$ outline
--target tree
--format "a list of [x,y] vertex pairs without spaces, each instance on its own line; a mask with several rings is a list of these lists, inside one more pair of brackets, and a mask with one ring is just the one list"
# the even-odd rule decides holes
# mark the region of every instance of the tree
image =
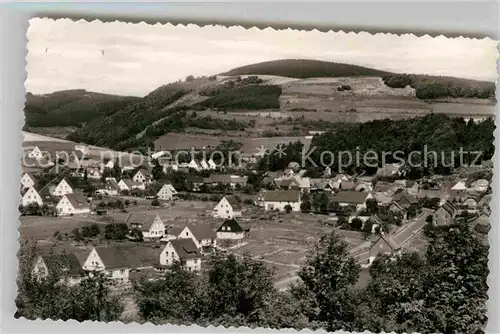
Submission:
[[159,163],[158,159],[154,159],[153,162],[152,175],[154,180],[158,181],[162,179],[165,175],[163,172],[163,168],[161,164]]
[[313,201],[312,206],[316,209],[314,210],[322,212],[326,212],[328,211],[329,199],[326,193],[322,192],[323,193],[315,194],[313,197]]
[[158,199],[153,199],[151,202],[151,206],[160,206],[160,201],[159,203]]
[[312,250],[308,256],[304,266],[299,272],[299,276],[302,280],[304,285],[312,294],[318,309],[313,316],[314,320],[324,323],[327,331],[343,330],[352,331],[352,324],[356,316],[356,311],[353,288],[359,277],[359,266],[353,258],[349,256],[348,246],[337,234],[333,233],[332,234],[322,237]]
[[191,82],[195,80],[194,76],[192,75],[188,75],[185,80],[187,82]]
[[371,220],[372,219],[368,219],[363,225],[361,231],[363,232],[365,239],[369,237],[372,234],[373,224]]
[[361,230],[363,226],[363,222],[362,220],[358,218],[354,218],[351,222],[351,225],[352,229],[356,230],[361,231]]
[[134,241],[141,242],[143,241],[143,234],[141,230],[137,228],[132,228],[130,232],[130,236]]
[[301,211],[305,213],[307,213],[311,211],[311,205],[310,201],[306,200],[308,201],[303,201],[300,206]]
[[76,241],[82,241],[83,239],[83,238],[81,234],[79,229],[77,228],[76,228],[72,230],[72,236],[75,242]]
[[86,181],[88,180],[88,174],[87,169],[84,169],[84,171],[83,180]]
[[196,289],[198,287],[195,274],[186,270],[179,262],[175,262],[160,280],[152,281],[142,280],[134,285],[134,289],[138,294],[137,302],[140,317],[145,321],[169,323],[192,323],[200,316],[199,305],[203,302],[200,298],[201,289]]
[[266,267],[265,264],[259,261],[252,260],[247,253],[240,261],[233,254],[226,257],[216,256],[211,260],[208,275],[206,303],[205,310],[208,314],[208,319],[216,319],[223,320],[222,325],[231,325],[230,318],[236,318],[241,319],[242,323],[258,324],[265,319],[270,301],[275,292],[272,279],[273,272]]
[[123,223],[113,223],[105,226],[105,239],[116,240],[121,240],[125,239],[128,233],[128,228],[127,224]]
[[378,213],[379,211],[378,201],[375,199],[368,199],[366,202],[366,210],[369,216],[370,215],[374,215]]
[[290,213],[292,210],[293,209],[291,205],[287,204],[284,208],[284,209],[286,213]]
[[94,223],[93,224],[82,227],[82,231],[81,233],[82,237],[86,238],[90,238],[98,236],[100,233],[100,229],[98,224]]

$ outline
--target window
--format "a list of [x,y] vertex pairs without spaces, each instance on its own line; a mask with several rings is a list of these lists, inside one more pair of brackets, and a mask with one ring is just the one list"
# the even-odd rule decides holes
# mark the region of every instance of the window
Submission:
[[120,272],[120,274],[124,274],[125,270],[123,269],[121,269]]
[[171,257],[174,257],[174,252],[171,252]]
[[188,232],[186,232],[186,236],[188,236]]
[[197,264],[198,260],[199,259],[194,259],[194,264]]
[[227,228],[227,231],[230,231],[231,229],[229,225]]

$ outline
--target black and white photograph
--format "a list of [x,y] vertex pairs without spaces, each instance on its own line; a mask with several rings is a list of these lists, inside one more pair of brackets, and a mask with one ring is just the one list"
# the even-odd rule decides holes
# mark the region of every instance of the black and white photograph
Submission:
[[212,25],[108,22],[65,19],[31,18],[27,32],[26,89],[21,167],[16,318],[186,325],[359,332],[434,333],[485,333],[487,322],[489,240],[493,168],[498,41],[490,39],[405,34],[282,29]]

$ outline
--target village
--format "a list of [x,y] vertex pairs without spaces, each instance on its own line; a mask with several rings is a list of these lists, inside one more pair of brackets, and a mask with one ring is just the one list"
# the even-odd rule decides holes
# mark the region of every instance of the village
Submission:
[[[334,230],[348,243],[351,255],[364,268],[369,268],[377,255],[408,250],[425,251],[426,241],[423,231],[426,225],[443,226],[451,225],[456,219],[466,219],[477,233],[487,235],[491,188],[484,169],[469,173],[471,177],[436,178],[411,181],[402,177],[400,166],[391,165],[380,168],[376,175],[359,177],[342,174],[333,175],[327,166],[321,178],[309,178],[297,162],[291,162],[285,170],[265,172],[259,180],[257,192],[255,180],[249,192],[249,174],[258,173],[250,168],[233,174],[220,169],[213,160],[192,160],[182,164],[166,163],[159,167],[118,165],[111,160],[104,162],[89,154],[88,147],[67,142],[66,148],[70,153],[64,162],[52,149],[52,156],[56,157],[49,168],[28,168],[21,177],[20,240],[36,242],[39,254],[32,270],[38,275],[48,275],[54,258],[63,260],[75,283],[89,272],[102,271],[117,286],[126,286],[136,279],[156,279],[176,261],[180,261],[187,270],[201,274],[209,264],[210,254],[248,255],[275,270],[275,286],[282,290],[299,278],[296,274],[315,241]],[[33,163],[50,160],[50,150],[40,144],[25,149],[25,157]],[[176,189],[173,183],[161,181],[170,173],[183,174],[183,189]]]

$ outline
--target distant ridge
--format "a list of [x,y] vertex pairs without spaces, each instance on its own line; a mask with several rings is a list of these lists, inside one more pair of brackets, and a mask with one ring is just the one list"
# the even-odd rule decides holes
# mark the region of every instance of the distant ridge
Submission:
[[280,60],[268,61],[244,66],[236,68],[221,74],[221,75],[232,76],[252,74],[261,75],[272,75],[303,79],[315,77],[335,77],[358,76],[382,76],[392,73],[355,65],[316,60],[302,59],[284,59]]

